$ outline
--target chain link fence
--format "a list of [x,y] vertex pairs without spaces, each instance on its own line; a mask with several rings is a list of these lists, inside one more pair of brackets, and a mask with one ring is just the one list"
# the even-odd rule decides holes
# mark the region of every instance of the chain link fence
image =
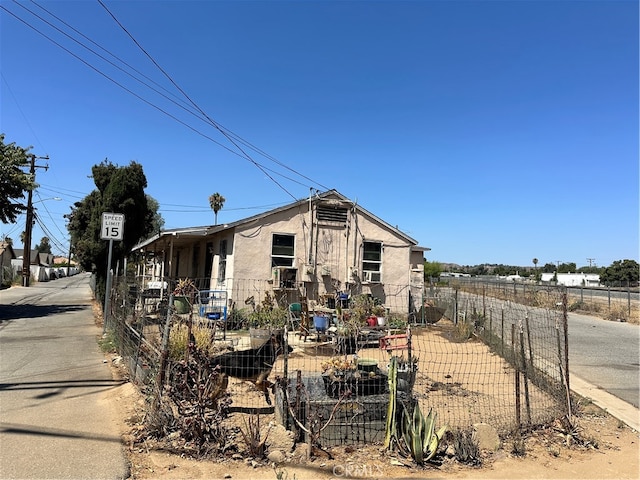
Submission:
[[[143,286],[120,278],[114,284],[106,326],[135,382],[156,398],[178,381],[185,383],[183,367],[190,356],[208,359],[195,385],[217,404],[224,390],[228,395],[227,408],[236,415],[268,414],[293,431],[298,440],[313,441],[326,447],[344,444],[375,443],[384,441],[390,394],[389,366],[393,357],[399,362],[397,382],[393,387],[400,405],[437,411],[439,422],[453,429],[468,429],[475,423],[487,423],[504,435],[519,429],[546,424],[570,412],[566,290],[552,286],[526,290],[526,305],[517,285],[428,287],[418,294],[411,285],[378,285],[375,293],[340,293],[313,301],[306,300],[308,293],[298,288],[277,290],[267,281],[228,279],[229,290],[208,290],[208,281],[196,281],[197,293],[187,298],[186,307],[173,294],[177,283],[168,279]],[[285,312],[276,331],[257,338],[253,327],[257,311],[281,311]],[[263,359],[268,343],[278,335],[279,355]],[[236,362],[237,371],[229,370],[222,381],[217,376],[227,362]],[[250,362],[241,352],[252,352]]]

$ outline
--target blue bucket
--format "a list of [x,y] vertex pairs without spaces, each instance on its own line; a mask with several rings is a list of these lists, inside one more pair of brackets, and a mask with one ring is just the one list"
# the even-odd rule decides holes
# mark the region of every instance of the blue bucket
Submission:
[[329,318],[324,316],[314,316],[313,318],[314,322],[314,326],[316,330],[322,332],[326,331],[329,325]]

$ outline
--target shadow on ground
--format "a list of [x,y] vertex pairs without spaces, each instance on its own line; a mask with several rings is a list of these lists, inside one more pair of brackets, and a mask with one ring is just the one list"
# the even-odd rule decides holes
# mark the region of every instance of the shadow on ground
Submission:
[[62,313],[69,313],[83,310],[90,308],[86,305],[44,305],[22,304],[20,305],[0,305],[0,323],[10,320],[45,317]]

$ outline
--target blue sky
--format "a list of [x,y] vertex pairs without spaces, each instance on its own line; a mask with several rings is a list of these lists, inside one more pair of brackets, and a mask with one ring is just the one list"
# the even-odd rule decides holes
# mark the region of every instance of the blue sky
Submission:
[[[64,253],[68,243],[63,215],[94,188],[90,168],[106,158],[118,165],[141,162],[148,180],[147,193],[158,200],[167,228],[214,224],[214,218],[207,197],[217,191],[227,198],[217,222],[229,222],[309,196],[310,189],[335,189],[431,249],[427,260],[472,265],[483,263],[530,265],[534,257],[543,263],[570,262],[607,266],[617,259],[639,259],[638,1],[254,1],[103,1],[109,12],[97,1],[14,2],[0,1],[1,38],[0,127],[6,142],[32,147],[31,153],[48,157],[49,170],[37,170],[39,217],[54,240],[54,253]],[[202,117],[200,111],[263,153],[244,147],[251,161]],[[127,75],[52,28],[25,7],[132,74]],[[25,226],[23,216],[16,225],[0,225],[0,234],[18,239]],[[33,232],[34,244],[45,234],[38,224]],[[148,57],[116,22],[109,11],[144,50]]]

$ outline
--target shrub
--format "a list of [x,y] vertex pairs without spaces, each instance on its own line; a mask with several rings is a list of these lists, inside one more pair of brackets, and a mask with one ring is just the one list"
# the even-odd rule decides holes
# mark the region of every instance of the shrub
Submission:
[[[184,357],[189,344],[188,333],[188,327],[186,323],[182,323],[173,326],[170,333],[168,346],[169,356],[170,360],[179,360]],[[194,319],[192,326],[191,332],[195,340],[196,347],[209,356],[214,356],[220,352],[220,347],[213,342],[212,335],[212,330],[204,323]]]

